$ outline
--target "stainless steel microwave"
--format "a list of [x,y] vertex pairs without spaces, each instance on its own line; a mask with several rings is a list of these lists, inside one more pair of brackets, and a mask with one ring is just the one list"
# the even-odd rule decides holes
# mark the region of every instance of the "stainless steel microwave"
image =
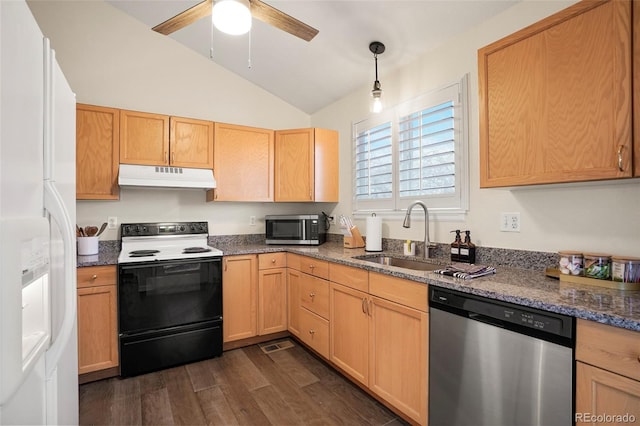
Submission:
[[268,215],[265,217],[266,227],[266,244],[284,244],[307,245],[318,245],[323,244],[326,240],[326,228],[324,215],[320,214],[309,214],[307,215]]

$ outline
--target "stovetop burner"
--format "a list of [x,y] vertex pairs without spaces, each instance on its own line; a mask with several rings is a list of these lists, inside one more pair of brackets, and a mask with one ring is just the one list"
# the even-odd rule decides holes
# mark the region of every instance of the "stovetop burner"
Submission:
[[153,256],[157,253],[159,253],[159,250],[135,250],[130,252],[129,251],[129,256],[132,257],[140,257]]
[[212,251],[212,249],[207,247],[186,247],[188,248],[184,248],[183,253],[187,254],[194,253],[201,253],[208,252]]

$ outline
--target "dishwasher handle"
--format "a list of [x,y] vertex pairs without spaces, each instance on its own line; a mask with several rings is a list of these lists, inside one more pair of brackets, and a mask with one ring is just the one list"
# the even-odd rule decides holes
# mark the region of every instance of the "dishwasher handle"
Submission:
[[471,312],[468,312],[468,318],[472,320],[478,321],[486,324],[501,328],[505,328],[505,326],[503,322],[499,320],[480,314]]

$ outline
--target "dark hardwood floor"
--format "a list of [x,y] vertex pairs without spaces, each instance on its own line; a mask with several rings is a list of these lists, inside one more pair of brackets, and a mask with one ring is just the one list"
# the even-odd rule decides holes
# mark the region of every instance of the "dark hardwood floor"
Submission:
[[406,425],[404,421],[294,341],[294,347],[266,354],[256,345],[226,352],[220,357],[127,379],[113,378],[80,385],[80,424],[143,425]]

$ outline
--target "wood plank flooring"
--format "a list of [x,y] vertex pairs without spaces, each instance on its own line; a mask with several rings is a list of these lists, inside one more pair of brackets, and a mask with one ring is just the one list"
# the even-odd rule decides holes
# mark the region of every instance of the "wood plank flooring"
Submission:
[[80,425],[344,425],[407,425],[404,421],[294,341],[295,347],[266,354],[256,345],[226,352],[220,357],[127,379],[113,378],[80,385]]

